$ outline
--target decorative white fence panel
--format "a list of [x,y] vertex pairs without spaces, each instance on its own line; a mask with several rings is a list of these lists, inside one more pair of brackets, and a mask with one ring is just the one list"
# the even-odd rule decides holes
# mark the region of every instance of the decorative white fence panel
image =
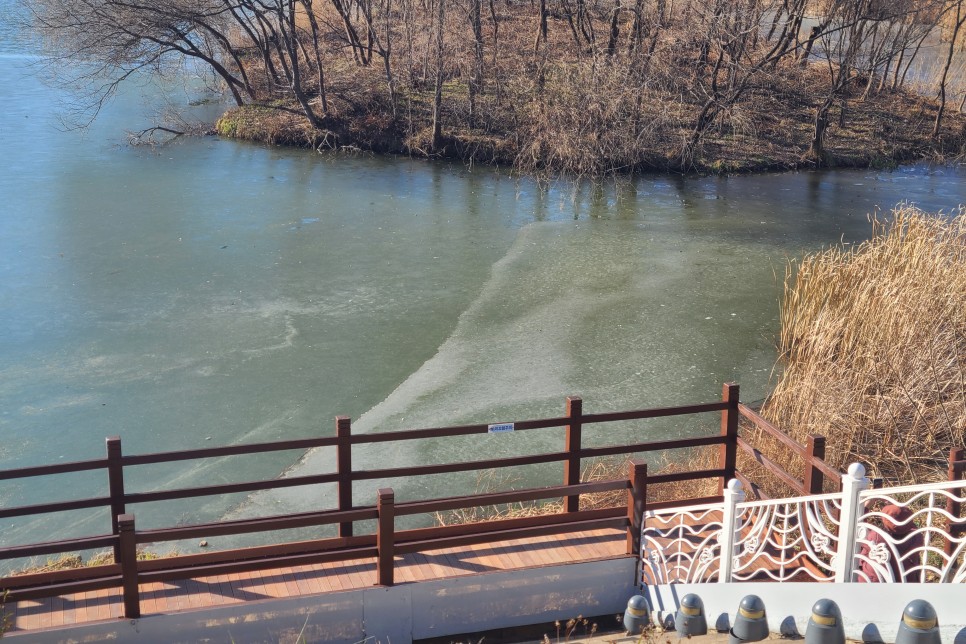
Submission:
[[761,580],[765,578],[777,581],[832,581],[835,573],[834,561],[838,547],[840,504],[838,494],[787,500],[775,500],[738,504],[739,515],[736,530],[736,554],[732,571],[732,581]]
[[646,512],[642,532],[641,575],[644,585],[656,584],[747,581],[923,582],[966,583],[966,532],[955,534],[949,526],[966,526],[966,519],[959,517],[959,507],[966,507],[966,481],[870,490],[862,466],[854,464],[843,478],[843,493],[746,503],[738,481],[729,482],[724,503]]
[[719,538],[722,525],[722,507],[718,505],[694,506],[685,509],[660,512],[647,512],[642,533],[642,576],[646,584],[659,584],[715,581],[718,576],[720,560],[720,547]]
[[[951,523],[962,523],[962,519],[951,515],[946,508],[950,505],[966,504],[966,483],[898,487],[880,490],[867,490],[861,494],[864,510],[858,518],[857,544],[854,569],[855,580],[866,582],[892,581],[966,583],[966,534],[955,536],[949,530]],[[897,519],[886,514],[885,510],[889,505],[906,509],[902,518]]]

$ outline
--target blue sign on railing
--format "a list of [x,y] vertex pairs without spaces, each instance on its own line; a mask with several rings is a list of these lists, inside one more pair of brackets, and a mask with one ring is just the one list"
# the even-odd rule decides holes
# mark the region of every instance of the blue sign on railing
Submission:
[[514,431],[514,423],[502,423],[500,424],[492,424],[488,425],[488,433],[505,433]]

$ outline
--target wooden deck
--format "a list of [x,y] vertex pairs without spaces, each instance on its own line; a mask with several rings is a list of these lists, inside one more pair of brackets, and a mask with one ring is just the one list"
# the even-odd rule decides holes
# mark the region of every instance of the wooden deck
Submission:
[[[288,598],[366,588],[376,584],[376,565],[374,559],[353,562],[324,564],[141,585],[142,616],[210,608],[252,601]],[[411,583],[452,577],[620,557],[626,556],[626,530],[605,529],[440,550],[395,557],[396,584]],[[5,606],[9,627],[6,637],[29,636],[31,632],[122,618],[123,608],[120,588],[31,601],[22,601]]]

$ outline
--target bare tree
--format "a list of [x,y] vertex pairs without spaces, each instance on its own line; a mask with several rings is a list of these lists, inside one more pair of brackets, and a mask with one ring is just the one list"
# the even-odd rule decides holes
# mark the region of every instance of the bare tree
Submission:
[[949,5],[949,33],[948,37],[949,43],[942,72],[940,77],[938,95],[939,104],[932,132],[933,138],[938,138],[946,105],[947,93],[947,83],[957,43],[963,26],[966,21],[966,11],[964,11],[963,0],[953,0]]
[[[296,100],[302,112],[312,125],[321,127],[321,118],[312,104],[307,73],[311,73],[322,112],[328,111],[320,45],[319,25],[315,20],[312,0],[37,0],[32,6],[34,24],[56,51],[52,64],[73,74],[73,80],[87,89],[85,107],[94,114],[114,92],[119,84],[141,69],[163,70],[167,65],[189,60],[200,61],[220,79],[237,104],[271,98],[281,87]],[[248,50],[257,52],[261,68],[252,65]],[[308,30],[301,27],[297,18],[300,13],[308,16]],[[82,60],[84,65],[70,64]]]

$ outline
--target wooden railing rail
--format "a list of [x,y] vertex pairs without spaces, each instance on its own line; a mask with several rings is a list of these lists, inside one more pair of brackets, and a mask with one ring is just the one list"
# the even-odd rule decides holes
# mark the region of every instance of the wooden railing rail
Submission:
[[227,521],[205,524],[138,531],[137,543],[156,543],[189,539],[245,534],[328,525],[346,521],[359,521],[377,519],[377,514],[373,508],[360,508],[349,511],[328,511],[282,515],[254,519]]
[[47,542],[18,546],[0,548],[0,559],[13,559],[60,553],[74,551],[108,547],[116,544],[118,538],[113,535],[99,535],[93,536]]
[[489,506],[565,497],[569,495],[579,495],[627,489],[629,482],[625,479],[580,483],[570,486],[559,486],[535,488],[520,490],[444,498],[422,501],[413,501],[396,504],[396,515],[401,516]]
[[[781,465],[767,456],[745,439],[738,437],[737,446],[747,453],[767,471],[799,494],[819,494],[823,492],[825,477],[829,478],[841,486],[841,473],[824,461],[826,444],[826,437],[816,434],[809,434],[806,445],[801,444],[783,432],[746,405],[739,403],[738,408],[740,415],[750,421],[752,425],[802,459],[804,463],[802,477],[798,478],[785,470]],[[750,488],[761,498],[767,498],[756,484],[743,476],[738,476],[745,486]]]
[[183,488],[153,492],[127,493],[122,496],[124,502],[129,504],[142,503],[228,494],[317,484],[338,482],[339,478],[338,474],[317,475],[255,481],[189,488]]
[[72,473],[106,468],[108,464],[108,459],[97,459],[92,460],[69,462],[52,465],[35,466],[4,470],[0,470],[0,480],[9,480],[40,476],[47,476],[57,474]]
[[231,456],[257,454],[282,451],[305,450],[320,447],[333,446],[337,444],[337,437],[323,437],[272,442],[256,443],[221,447],[203,448],[191,450],[165,452],[137,455],[126,455],[122,457],[122,465],[129,466],[153,464]]
[[60,512],[101,507],[106,507],[110,505],[110,497],[96,497],[94,498],[73,500],[41,504],[0,509],[0,519],[56,512]]
[[803,481],[796,478],[787,472],[777,463],[766,456],[756,448],[750,444],[745,439],[738,437],[738,445],[741,450],[748,454],[774,476],[794,490],[801,492],[804,487]]

